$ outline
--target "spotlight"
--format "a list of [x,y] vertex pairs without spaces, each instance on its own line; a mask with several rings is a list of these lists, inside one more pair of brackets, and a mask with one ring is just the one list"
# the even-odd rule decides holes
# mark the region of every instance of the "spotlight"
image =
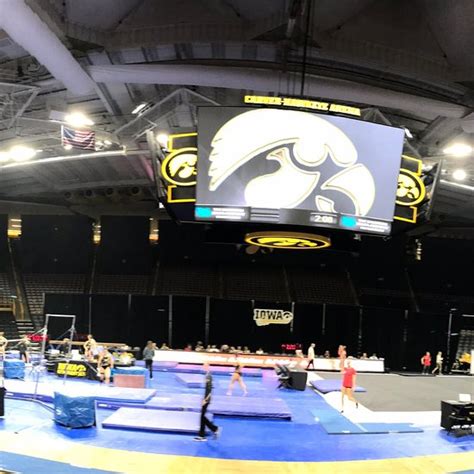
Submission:
[[69,124],[75,127],[79,127],[90,126],[94,125],[94,122],[83,114],[79,112],[74,112],[76,113],[72,113],[65,116],[65,121]]
[[408,128],[404,127],[404,131],[407,138],[412,139],[413,137],[412,133],[411,132]]
[[144,111],[144,110],[148,105],[149,104],[145,102],[138,105],[133,109],[131,113],[134,115],[137,115]]
[[159,133],[156,138],[157,142],[164,148],[166,148],[168,144],[169,135],[165,133]]
[[467,174],[463,169],[456,169],[452,174],[452,176],[455,180],[462,181],[466,178]]
[[9,155],[11,159],[18,162],[25,161],[32,159],[36,154],[36,150],[33,149],[29,147],[21,145],[17,145],[17,146],[12,147],[9,152]]
[[452,155],[458,157],[464,157],[470,155],[472,152],[472,147],[469,145],[465,143],[454,143],[443,150],[443,153],[447,155]]
[[416,239],[415,242],[416,243],[415,258],[416,261],[421,261],[422,259],[422,243],[420,240]]

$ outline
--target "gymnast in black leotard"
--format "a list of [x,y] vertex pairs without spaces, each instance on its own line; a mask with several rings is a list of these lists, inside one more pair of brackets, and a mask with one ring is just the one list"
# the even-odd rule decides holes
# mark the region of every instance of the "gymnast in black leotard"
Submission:
[[242,371],[243,367],[241,364],[237,364],[231,378],[230,384],[227,393],[227,395],[232,395],[233,387],[235,382],[238,382],[242,390],[244,395],[247,395],[247,388],[244,382],[243,383]]

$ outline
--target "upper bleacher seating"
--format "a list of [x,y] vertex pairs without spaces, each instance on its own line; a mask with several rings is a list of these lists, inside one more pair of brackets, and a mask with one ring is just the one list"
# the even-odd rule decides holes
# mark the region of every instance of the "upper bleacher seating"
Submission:
[[305,303],[323,303],[346,304],[351,305],[357,303],[351,285],[348,274],[343,269],[336,266],[315,266],[308,268],[289,268],[287,272],[291,285],[293,297],[296,302]]
[[148,289],[149,277],[145,275],[98,275],[93,289],[93,293],[102,294],[127,294],[146,295]]
[[275,301],[285,302],[290,301],[290,296],[288,290],[286,277],[282,266],[263,266],[252,264],[230,264],[225,266],[224,281],[224,297],[231,299],[240,299],[266,301]]
[[0,307],[12,307],[12,297],[15,293],[14,289],[8,273],[0,273]]
[[86,279],[85,275],[71,274],[24,274],[23,278],[30,314],[43,314],[44,296],[45,293],[64,293],[79,294],[84,293]]
[[216,266],[189,262],[183,262],[179,264],[162,264],[159,268],[155,291],[155,294],[167,294],[189,296],[209,296],[218,297],[220,292],[219,273]]

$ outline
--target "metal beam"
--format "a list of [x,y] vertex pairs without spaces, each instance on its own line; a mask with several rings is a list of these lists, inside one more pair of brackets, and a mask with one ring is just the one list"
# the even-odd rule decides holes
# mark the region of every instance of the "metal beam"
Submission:
[[0,170],[5,169],[17,168],[54,163],[65,161],[94,159],[102,157],[114,157],[127,156],[140,155],[147,152],[144,150],[128,150],[124,149],[123,151],[108,151],[87,153],[72,155],[59,156],[25,162],[12,163],[1,166]]
[[147,179],[140,178],[142,179],[113,180],[94,181],[88,182],[78,183],[67,185],[61,185],[57,186],[57,190],[62,192],[67,191],[72,191],[86,189],[95,189],[112,187],[116,188],[119,187],[138,186],[142,186],[147,187],[153,184]]

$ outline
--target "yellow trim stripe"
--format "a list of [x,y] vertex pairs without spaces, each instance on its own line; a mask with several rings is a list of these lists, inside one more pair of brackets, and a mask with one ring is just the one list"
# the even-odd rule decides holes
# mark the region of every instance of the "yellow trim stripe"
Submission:
[[[185,473],[192,472],[196,474],[237,474],[258,472],[264,474],[349,473],[394,473],[423,473],[438,474],[472,469],[474,465],[474,452],[470,452],[416,457],[363,461],[319,462],[282,462],[231,460],[146,453],[90,446],[59,439],[50,438],[38,433],[25,433],[15,434],[3,431],[0,435],[0,451],[24,455],[71,464],[78,467],[91,468],[134,474],[149,472],[150,468],[161,473]],[[200,447],[196,442],[196,452]]]

